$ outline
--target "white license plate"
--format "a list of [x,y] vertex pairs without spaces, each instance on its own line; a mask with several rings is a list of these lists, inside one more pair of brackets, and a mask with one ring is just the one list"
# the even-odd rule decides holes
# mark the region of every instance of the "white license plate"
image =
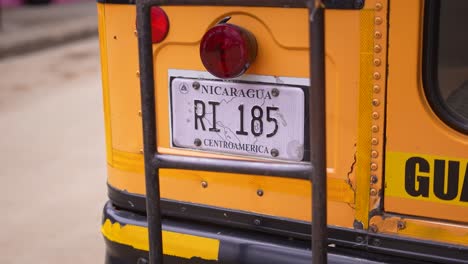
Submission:
[[173,78],[170,85],[171,99],[172,139],[174,147],[187,148],[212,152],[295,161],[303,161],[304,153],[304,92],[300,87],[272,84],[259,84],[183,78]]

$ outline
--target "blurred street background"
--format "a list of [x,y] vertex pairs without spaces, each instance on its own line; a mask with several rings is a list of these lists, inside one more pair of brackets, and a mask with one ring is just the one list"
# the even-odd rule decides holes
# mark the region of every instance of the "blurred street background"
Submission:
[[106,181],[104,132],[96,10],[95,1],[79,1],[53,0],[48,4],[30,5],[18,0],[0,0],[0,175],[2,190],[0,194],[0,227],[0,263],[104,263],[104,244],[100,232],[101,212],[106,199]]

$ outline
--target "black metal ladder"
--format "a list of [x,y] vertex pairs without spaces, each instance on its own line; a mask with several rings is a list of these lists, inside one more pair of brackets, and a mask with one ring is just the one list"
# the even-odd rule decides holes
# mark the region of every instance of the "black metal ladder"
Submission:
[[[322,264],[327,263],[327,216],[326,193],[326,142],[325,111],[325,69],[324,6],[321,0],[174,0],[137,0],[137,24],[140,72],[141,100],[143,127],[144,157],[146,186],[147,216],[149,235],[149,264],[163,264],[162,239],[162,232],[160,202],[159,168],[173,168],[247,174],[254,174],[296,178],[311,181],[312,189],[312,231],[311,238],[313,255],[312,260],[314,264]],[[288,7],[307,7],[309,11],[308,21],[303,21],[309,23],[310,49],[310,68],[309,107],[308,111],[309,117],[310,156],[311,164],[297,164],[245,161],[179,156],[157,153],[157,135],[155,105],[155,83],[153,71],[153,56],[151,36],[150,7],[162,5],[235,6]]]

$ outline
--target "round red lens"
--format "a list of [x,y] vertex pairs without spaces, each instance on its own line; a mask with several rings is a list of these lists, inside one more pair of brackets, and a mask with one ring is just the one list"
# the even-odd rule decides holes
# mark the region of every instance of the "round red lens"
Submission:
[[169,28],[169,23],[168,18],[164,10],[159,7],[151,7],[150,13],[151,19],[152,43],[158,43],[164,40],[167,35]]
[[257,52],[257,44],[254,36],[248,31],[238,26],[230,24],[218,24],[206,32],[202,39],[200,47],[200,57],[206,69],[212,74],[217,77],[225,79],[238,77],[245,72],[255,59]]

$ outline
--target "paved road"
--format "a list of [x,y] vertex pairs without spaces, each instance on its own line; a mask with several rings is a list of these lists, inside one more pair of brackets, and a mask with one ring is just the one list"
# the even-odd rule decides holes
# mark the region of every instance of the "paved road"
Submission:
[[21,57],[0,60],[0,176],[2,189],[0,193],[0,264],[18,263],[103,263],[104,244],[99,233],[102,207],[106,199],[105,154],[98,43],[95,38]]

